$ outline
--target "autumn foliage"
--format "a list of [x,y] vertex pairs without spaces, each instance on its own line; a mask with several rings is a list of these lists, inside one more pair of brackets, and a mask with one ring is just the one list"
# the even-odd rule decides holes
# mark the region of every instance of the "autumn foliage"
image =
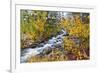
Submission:
[[[76,59],[80,60],[85,59],[89,59],[89,30],[90,32],[89,27],[89,22],[88,24],[83,22],[83,20],[82,22],[80,18],[82,18],[77,15],[76,17],[75,15],[73,22],[74,22],[72,26],[68,26],[71,28],[68,28],[69,32],[69,36],[68,36],[64,38],[64,42],[63,45],[64,49],[68,50],[70,54],[71,53],[75,55],[74,56],[78,57]],[[70,24],[69,22],[68,24]]]
[[[21,34],[21,49],[23,49],[29,47],[34,47],[38,44],[37,43],[43,42],[47,40],[53,36],[55,36],[59,33],[61,29],[64,29],[68,34],[69,35],[65,35],[63,39],[63,43],[60,48],[62,48],[62,50],[58,50],[59,47],[55,48],[55,50],[51,50],[49,54],[46,54],[42,56],[41,55],[33,56],[27,61],[32,62],[49,61],[61,61],[65,60],[63,61],[72,60],[88,60],[90,57],[89,53],[90,49],[89,45],[90,33],[90,29],[89,25],[90,27],[89,20],[89,14],[83,13],[72,13],[70,16],[72,17],[65,17],[67,18],[62,17],[58,18],[57,16],[57,12],[53,12],[55,13],[53,15],[51,10],[51,17],[49,17],[50,12],[48,11],[42,11],[28,10],[30,11],[26,10],[21,10],[21,23],[20,21],[21,25],[20,24],[21,28],[21,30],[20,28]],[[83,16],[80,15],[83,14]]]

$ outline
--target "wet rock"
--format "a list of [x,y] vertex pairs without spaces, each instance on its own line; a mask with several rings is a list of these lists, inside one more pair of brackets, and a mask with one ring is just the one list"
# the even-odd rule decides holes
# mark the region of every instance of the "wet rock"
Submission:
[[47,55],[51,53],[53,51],[50,49],[44,49],[42,53]]

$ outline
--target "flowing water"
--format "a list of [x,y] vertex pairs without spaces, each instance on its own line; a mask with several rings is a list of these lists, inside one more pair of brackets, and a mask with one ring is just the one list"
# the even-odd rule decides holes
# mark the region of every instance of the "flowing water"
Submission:
[[56,47],[54,46],[61,45],[63,42],[64,35],[68,34],[62,29],[60,34],[59,34],[55,37],[53,37],[50,39],[45,43],[40,43],[40,46],[38,46],[34,48],[27,48],[23,50],[21,50],[21,55],[20,62],[22,63],[27,62],[27,59],[33,56],[40,54],[42,52],[44,51],[42,50],[48,49],[52,49]]

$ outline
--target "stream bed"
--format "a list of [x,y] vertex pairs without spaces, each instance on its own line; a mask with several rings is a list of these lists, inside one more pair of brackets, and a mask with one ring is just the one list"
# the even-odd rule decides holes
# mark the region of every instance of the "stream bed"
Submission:
[[34,48],[26,48],[22,50],[21,49],[21,53],[20,62],[23,63],[27,62],[27,61],[30,57],[35,56],[41,53],[45,50],[49,49],[53,49],[57,46],[58,46],[62,45],[64,36],[68,33],[62,29],[60,33],[60,34],[57,35],[57,36],[50,38],[46,43],[42,43],[38,44],[41,45]]

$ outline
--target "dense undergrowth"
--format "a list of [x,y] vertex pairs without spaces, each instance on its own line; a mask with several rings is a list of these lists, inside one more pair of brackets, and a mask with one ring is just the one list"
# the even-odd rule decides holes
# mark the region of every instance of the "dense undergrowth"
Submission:
[[[90,33],[89,20],[89,14],[87,13],[73,13],[68,17],[65,18],[60,16],[63,16],[57,12],[47,11],[41,11],[25,10],[21,10],[21,30],[20,28],[21,34],[21,49],[23,49],[29,47],[34,47],[40,43],[41,42],[43,42],[47,40],[53,36],[55,36],[59,33],[61,29],[63,29],[69,34],[66,36],[64,36],[63,42],[62,46],[49,51],[50,50],[46,50],[46,53],[41,55],[33,56],[27,61],[31,62],[35,62],[48,61],[57,61],[78,60],[85,60],[89,59],[89,53],[90,49],[89,44]],[[80,15],[83,14],[83,16]],[[59,49],[57,48],[61,48]],[[62,48],[62,51],[61,49]],[[47,53],[48,52],[50,53]]]

